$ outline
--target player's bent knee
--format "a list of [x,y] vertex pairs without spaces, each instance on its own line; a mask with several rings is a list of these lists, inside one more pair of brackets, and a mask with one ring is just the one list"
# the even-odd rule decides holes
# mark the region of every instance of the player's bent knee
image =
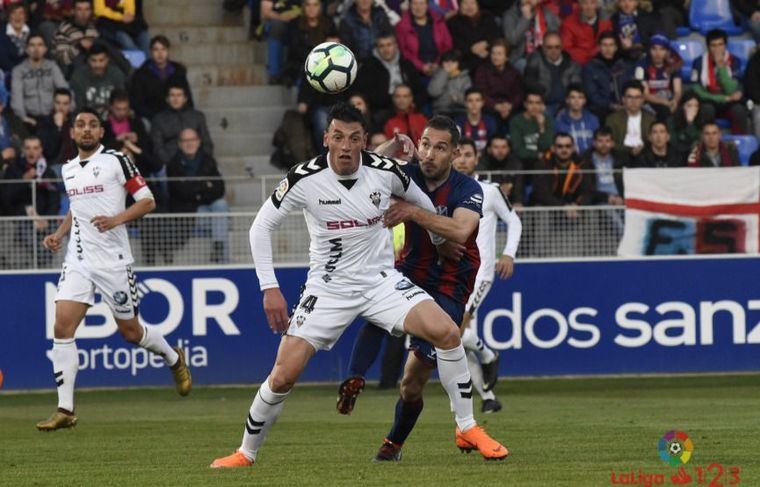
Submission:
[[415,378],[405,378],[401,380],[400,390],[400,394],[403,400],[409,402],[415,402],[422,398],[424,383]]
[[285,373],[281,371],[273,371],[270,375],[268,379],[270,388],[273,392],[278,393],[283,393],[287,392],[292,389],[295,384],[296,380],[296,376],[289,376]]
[[126,328],[120,328],[120,333],[125,341],[134,344],[139,344],[142,339],[143,333],[142,329]]

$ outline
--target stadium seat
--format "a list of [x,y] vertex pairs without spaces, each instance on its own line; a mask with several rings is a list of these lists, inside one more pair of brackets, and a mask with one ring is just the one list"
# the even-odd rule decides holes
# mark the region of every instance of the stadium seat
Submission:
[[692,0],[689,9],[689,21],[692,29],[698,31],[704,35],[711,29],[719,28],[725,30],[728,35],[737,35],[743,32],[743,28],[734,23],[729,0]]
[[745,70],[749,60],[755,50],[756,44],[753,39],[743,38],[730,38],[728,41],[728,51],[740,61],[740,67],[739,76],[743,76]]
[[731,121],[728,119],[721,118],[717,118],[716,117],[715,122],[721,129],[730,129],[731,127]]
[[681,69],[681,74],[684,81],[689,82],[691,75],[691,71],[694,60],[703,54],[705,50],[704,43],[700,40],[686,38],[688,39],[678,39],[671,42],[672,49],[677,52],[679,56],[683,59],[684,63]]
[[752,135],[722,135],[722,141],[730,141],[735,144],[739,153],[740,160],[742,165],[747,166],[751,156],[759,147],[758,141],[756,137]]
[[675,33],[676,37],[685,37],[689,36],[691,32],[688,26],[678,26],[680,27],[676,27],[676,29]]
[[140,67],[146,61],[146,56],[144,52],[139,50],[124,50],[123,54],[130,63],[132,67],[136,69]]

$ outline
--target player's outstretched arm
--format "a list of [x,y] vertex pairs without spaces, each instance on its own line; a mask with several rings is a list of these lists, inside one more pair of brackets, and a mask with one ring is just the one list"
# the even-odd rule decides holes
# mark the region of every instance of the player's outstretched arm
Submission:
[[109,216],[99,215],[92,218],[90,222],[102,233],[116,227],[138,219],[150,212],[154,210],[156,206],[155,201],[152,196],[138,199],[133,205],[132,205],[124,211],[114,216]]
[[54,233],[45,237],[43,241],[43,247],[54,253],[58,252],[61,247],[63,238],[69,233],[72,223],[72,212],[69,210],[62,223]]
[[460,244],[464,244],[479,224],[480,215],[475,211],[460,207],[456,209],[451,217],[442,216],[414,205],[409,202],[397,199],[384,214],[384,222],[386,226],[391,226],[408,221],[412,221],[429,231],[446,239]]
[[394,137],[384,142],[375,148],[374,152],[380,155],[393,158],[397,157],[402,159],[408,161],[417,155],[414,143],[410,137],[404,134],[396,133]]

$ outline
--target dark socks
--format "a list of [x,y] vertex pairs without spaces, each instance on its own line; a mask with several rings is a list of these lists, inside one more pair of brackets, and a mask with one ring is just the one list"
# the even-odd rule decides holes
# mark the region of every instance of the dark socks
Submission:
[[422,398],[414,402],[409,402],[405,401],[400,397],[396,406],[394,422],[387,439],[395,444],[400,446],[404,443],[414,427],[421,412],[424,404]]

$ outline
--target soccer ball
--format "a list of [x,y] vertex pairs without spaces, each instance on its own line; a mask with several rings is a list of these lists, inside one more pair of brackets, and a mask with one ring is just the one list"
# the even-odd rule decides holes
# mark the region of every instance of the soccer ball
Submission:
[[322,93],[333,94],[344,91],[355,81],[357,72],[357,62],[352,52],[344,45],[333,42],[325,42],[313,48],[307,57],[304,68],[306,77],[311,86]]
[[674,456],[678,455],[682,452],[682,448],[681,444],[677,441],[673,441],[669,446],[669,450],[670,454]]

